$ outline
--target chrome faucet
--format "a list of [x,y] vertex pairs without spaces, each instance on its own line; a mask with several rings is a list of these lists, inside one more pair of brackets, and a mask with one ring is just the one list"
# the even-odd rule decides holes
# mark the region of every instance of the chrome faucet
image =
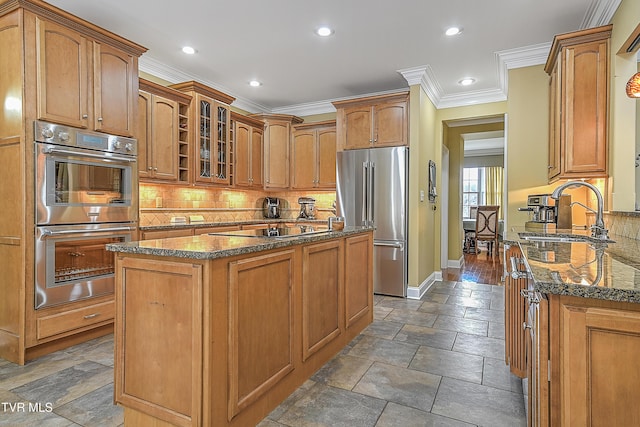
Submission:
[[597,200],[596,223],[591,226],[592,237],[604,240],[608,240],[608,231],[604,226],[603,216],[604,204],[602,195],[598,189],[591,184],[581,181],[570,181],[557,187],[553,192],[551,196],[554,199],[559,199],[563,191],[568,188],[584,186],[590,189],[595,193]]

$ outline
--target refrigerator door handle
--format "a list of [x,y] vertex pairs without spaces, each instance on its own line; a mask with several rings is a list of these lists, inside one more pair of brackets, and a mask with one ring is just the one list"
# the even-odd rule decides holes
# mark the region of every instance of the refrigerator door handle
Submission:
[[375,222],[374,212],[375,202],[374,198],[375,196],[375,162],[370,162],[370,173],[369,196],[369,209],[368,207],[370,226]]
[[368,179],[368,162],[363,162],[362,167],[362,216],[361,220],[363,225],[367,225],[368,215],[367,205],[368,203],[368,187],[367,183]]
[[374,242],[374,246],[379,246],[390,247],[400,249],[404,249],[404,245],[401,243],[394,243],[378,242]]

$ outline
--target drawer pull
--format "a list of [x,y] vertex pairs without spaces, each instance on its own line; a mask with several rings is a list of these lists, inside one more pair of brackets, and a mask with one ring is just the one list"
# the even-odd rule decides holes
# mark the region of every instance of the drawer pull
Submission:
[[97,317],[101,314],[99,313],[94,313],[92,314],[91,314],[83,316],[85,320],[86,319],[89,319]]

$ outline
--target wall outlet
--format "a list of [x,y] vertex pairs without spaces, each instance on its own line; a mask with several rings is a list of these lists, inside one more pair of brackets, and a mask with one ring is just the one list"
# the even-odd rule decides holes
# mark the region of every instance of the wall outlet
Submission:
[[424,190],[420,190],[420,202],[424,202],[425,197],[425,193]]

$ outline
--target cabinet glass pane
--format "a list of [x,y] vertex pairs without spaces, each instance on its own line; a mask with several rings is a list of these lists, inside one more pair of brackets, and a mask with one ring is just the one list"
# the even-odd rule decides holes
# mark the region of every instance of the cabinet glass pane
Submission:
[[211,104],[206,101],[201,101],[200,106],[200,138],[199,149],[200,177],[211,177],[211,122],[212,118],[211,113]]
[[218,179],[226,179],[227,147],[228,142],[227,140],[228,116],[227,118],[228,112],[225,107],[219,106],[217,109],[217,130],[218,134],[217,145],[217,152],[216,175]]

